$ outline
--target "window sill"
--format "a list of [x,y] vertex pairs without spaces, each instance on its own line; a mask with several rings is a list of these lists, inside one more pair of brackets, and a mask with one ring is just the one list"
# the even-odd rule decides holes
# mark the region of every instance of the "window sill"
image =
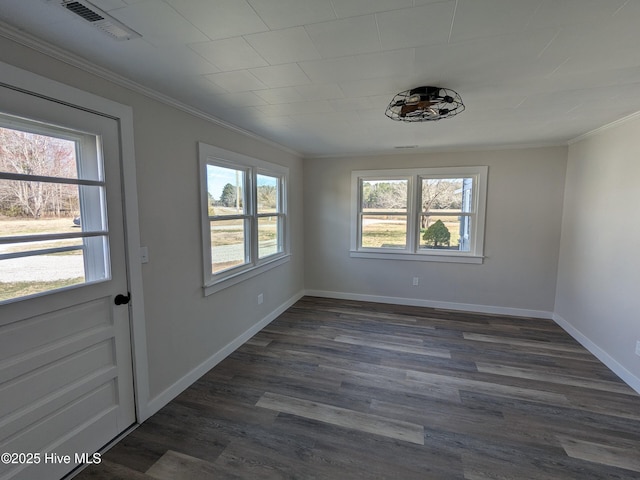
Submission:
[[453,255],[449,254],[406,253],[362,251],[350,251],[350,257],[355,258],[362,258],[386,260],[398,260],[411,261],[432,262],[455,263],[478,264],[482,264],[484,260],[483,256],[464,254]]
[[209,283],[203,287],[205,297],[215,293],[266,272],[274,268],[290,261],[291,254],[285,254],[250,268],[216,281]]

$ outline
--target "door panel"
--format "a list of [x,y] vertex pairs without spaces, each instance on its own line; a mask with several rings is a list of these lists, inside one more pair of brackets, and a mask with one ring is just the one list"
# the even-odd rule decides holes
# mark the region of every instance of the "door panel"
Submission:
[[[125,251],[120,170],[119,126],[116,120],[0,85],[0,113],[6,114],[95,135],[103,160],[108,233],[103,237],[109,240],[106,249],[109,260],[106,279],[0,304],[0,452],[41,453],[40,462],[32,465],[0,464],[0,479],[60,478],[78,465],[75,455],[95,452],[135,422],[129,311],[128,305],[114,306],[113,298],[128,291]],[[45,454],[71,455],[71,462],[59,464],[45,461]],[[97,268],[86,264],[101,260],[85,254],[85,268]]]

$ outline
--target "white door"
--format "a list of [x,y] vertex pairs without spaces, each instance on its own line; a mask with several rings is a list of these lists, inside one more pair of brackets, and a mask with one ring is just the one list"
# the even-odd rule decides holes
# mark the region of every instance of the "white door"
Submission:
[[[117,120],[0,85],[0,132],[42,143],[49,143],[56,152],[62,148],[64,155],[76,155],[77,172],[24,170],[18,160],[9,166],[5,151],[5,167],[0,172],[0,204],[19,213],[20,224],[14,217],[0,216],[0,276],[0,292],[5,300],[0,300],[0,453],[7,452],[0,463],[0,479],[59,479],[85,460],[81,455],[95,452],[135,422],[129,308],[127,304],[116,305],[113,300],[120,294],[128,296],[120,165],[119,125]],[[45,189],[65,193],[39,200],[19,192]],[[12,194],[16,204],[8,207],[6,198]],[[45,160],[55,163],[53,154],[45,154]],[[48,224],[52,214],[57,220]],[[41,208],[40,217],[33,210]]]

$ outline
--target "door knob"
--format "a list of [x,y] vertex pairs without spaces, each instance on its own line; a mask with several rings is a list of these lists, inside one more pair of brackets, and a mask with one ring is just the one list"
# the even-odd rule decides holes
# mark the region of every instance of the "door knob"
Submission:
[[130,302],[131,298],[130,294],[128,291],[127,295],[120,294],[116,295],[115,299],[114,300],[115,305],[122,305],[127,304]]

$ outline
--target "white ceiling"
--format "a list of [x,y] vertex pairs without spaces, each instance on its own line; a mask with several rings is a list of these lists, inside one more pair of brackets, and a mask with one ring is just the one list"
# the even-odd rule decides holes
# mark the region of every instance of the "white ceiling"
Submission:
[[[0,0],[0,19],[6,23],[190,107],[271,140],[307,156],[344,155],[395,151],[395,147],[416,146],[420,149],[476,148],[490,146],[559,144],[640,110],[640,0],[90,0],[95,5],[143,36],[129,41],[116,41],[59,6],[60,0]],[[411,124],[389,120],[383,112],[395,93],[425,84],[456,89],[467,107],[461,115],[443,121]]]

